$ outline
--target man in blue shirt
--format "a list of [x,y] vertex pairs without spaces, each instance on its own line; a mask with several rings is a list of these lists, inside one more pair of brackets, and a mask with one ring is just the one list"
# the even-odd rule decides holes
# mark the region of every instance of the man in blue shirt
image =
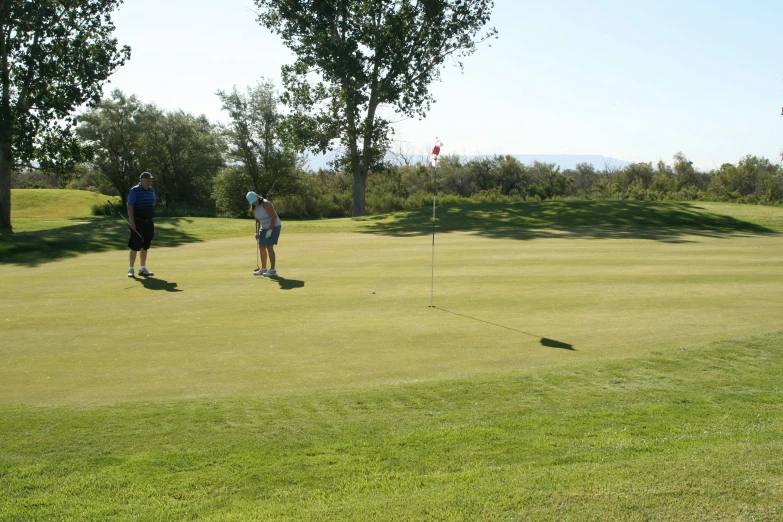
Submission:
[[154,224],[153,219],[155,215],[154,207],[156,200],[155,192],[151,185],[154,178],[149,172],[143,172],[140,176],[139,184],[131,188],[128,198],[127,205],[131,234],[128,244],[130,251],[129,257],[130,263],[128,277],[134,277],[134,268],[137,252],[141,251],[140,257],[141,265],[138,272],[138,276],[150,276],[155,275],[147,269],[146,264],[147,253],[154,235]]

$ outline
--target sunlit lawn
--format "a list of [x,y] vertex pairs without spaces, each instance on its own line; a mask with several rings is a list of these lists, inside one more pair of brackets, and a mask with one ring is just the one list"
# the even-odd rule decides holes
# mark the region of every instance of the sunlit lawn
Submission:
[[29,217],[0,241],[0,362],[0,518],[168,519],[172,518],[411,519],[775,519],[781,517],[781,370],[783,342],[783,209],[717,204],[694,205],[630,202],[547,202],[441,208],[436,241],[435,307],[430,309],[431,236],[428,209],[378,218],[284,222],[276,280],[251,276],[256,263],[252,221],[197,218],[161,218],[149,262],[155,278],[128,280],[125,225],[118,219],[63,214],[62,219],[85,222],[62,227]]

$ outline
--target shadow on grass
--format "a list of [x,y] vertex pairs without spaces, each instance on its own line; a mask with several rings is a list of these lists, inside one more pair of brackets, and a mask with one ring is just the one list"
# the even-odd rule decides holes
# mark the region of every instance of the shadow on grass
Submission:
[[[129,229],[126,223],[118,219],[110,218],[91,218],[88,222],[81,220],[77,224],[37,231],[15,233],[4,231],[0,234],[0,264],[13,264],[27,266],[35,266],[84,254],[117,250],[126,250],[129,234]],[[187,232],[187,224],[192,221],[188,218],[163,218],[156,221],[156,234],[152,244],[152,250],[156,247],[173,247],[201,240]]]
[[528,336],[540,339],[540,344],[546,347],[564,349],[572,351],[576,351],[576,349],[570,344],[543,337],[527,332],[487,321],[448,310],[434,306],[433,305],[432,308],[468,319],[512,331]]
[[[615,238],[642,239],[676,243],[687,242],[687,236],[697,236],[723,238],[740,235],[757,235],[778,234],[776,230],[729,216],[712,213],[699,207],[697,203],[650,202],[625,200],[621,201],[552,201],[499,204],[451,205],[437,208],[436,232],[469,231],[483,237],[526,240],[541,238],[607,239]],[[365,233],[399,236],[420,236],[432,233],[432,208],[424,208],[411,211],[392,221],[386,216],[364,217]]]
[[177,282],[169,282],[163,279],[152,277],[141,277],[137,278],[145,289],[151,290],[173,292],[182,292],[182,290],[177,288]]
[[546,347],[563,349],[572,351],[576,351],[573,345],[551,339],[545,338],[541,338],[540,343],[541,345]]
[[300,280],[291,279],[287,279],[279,276],[273,276],[266,278],[272,280],[278,283],[280,289],[285,290],[289,290],[294,289],[301,288],[305,286],[305,282]]

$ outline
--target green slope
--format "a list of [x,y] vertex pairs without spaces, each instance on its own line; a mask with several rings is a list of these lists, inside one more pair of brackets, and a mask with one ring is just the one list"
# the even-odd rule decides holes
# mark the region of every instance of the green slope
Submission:
[[43,220],[64,220],[86,218],[91,216],[91,206],[104,203],[108,199],[117,200],[97,193],[79,190],[37,189],[13,189],[12,194],[12,223],[16,220],[38,219]]

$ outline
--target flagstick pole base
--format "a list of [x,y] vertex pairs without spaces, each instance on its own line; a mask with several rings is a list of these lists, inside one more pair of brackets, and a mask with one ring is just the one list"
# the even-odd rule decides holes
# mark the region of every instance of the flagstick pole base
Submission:
[[433,204],[432,227],[432,258],[431,281],[431,304],[427,307],[432,308],[436,308],[434,305],[434,266],[435,244],[435,237],[437,188],[437,160],[442,144],[436,136],[436,139],[430,161],[430,166],[433,170],[434,174],[433,179]]

